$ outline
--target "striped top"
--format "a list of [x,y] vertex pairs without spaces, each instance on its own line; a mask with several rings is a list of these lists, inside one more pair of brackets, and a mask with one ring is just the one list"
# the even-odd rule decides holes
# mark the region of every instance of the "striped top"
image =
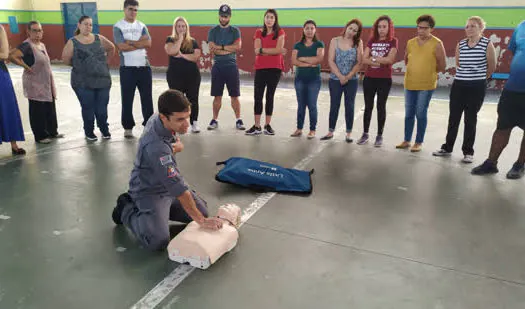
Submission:
[[490,41],[486,37],[482,37],[475,47],[469,47],[467,38],[459,42],[459,66],[456,70],[456,74],[455,79],[460,80],[485,80],[487,77],[488,62],[487,64],[487,47]]

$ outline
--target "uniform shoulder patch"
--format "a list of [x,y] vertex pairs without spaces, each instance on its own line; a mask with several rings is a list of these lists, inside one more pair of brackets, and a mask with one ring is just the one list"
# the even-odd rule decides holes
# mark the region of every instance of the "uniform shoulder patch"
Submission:
[[165,155],[167,156],[162,156],[160,159],[160,161],[162,165],[166,165],[172,163],[174,163],[172,159],[171,155]]
[[178,174],[174,164],[168,164],[167,167],[167,177],[169,178],[173,178],[177,176]]

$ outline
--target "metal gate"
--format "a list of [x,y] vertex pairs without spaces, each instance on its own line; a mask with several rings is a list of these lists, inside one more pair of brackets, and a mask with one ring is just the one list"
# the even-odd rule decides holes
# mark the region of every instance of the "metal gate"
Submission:
[[91,17],[93,21],[93,33],[99,34],[99,29],[98,16],[96,2],[84,2],[82,3],[61,3],[62,12],[63,16],[64,24],[65,35],[66,41],[73,37],[76,30],[78,22],[81,16],[85,15]]

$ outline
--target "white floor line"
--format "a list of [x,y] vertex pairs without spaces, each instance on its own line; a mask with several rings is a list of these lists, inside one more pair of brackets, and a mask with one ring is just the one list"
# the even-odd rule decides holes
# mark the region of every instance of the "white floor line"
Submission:
[[[181,264],[142,298],[135,304],[130,309],[152,309],[159,305],[176,287],[182,283],[184,279],[188,277],[196,268],[185,264]],[[256,213],[272,199],[277,193],[261,193],[243,212],[241,219],[241,227]],[[303,169],[327,147],[331,142],[321,142],[315,150],[293,167],[295,169]],[[363,114],[363,110],[355,114],[354,121],[355,123]],[[335,135],[337,135],[345,130],[345,126],[344,123],[341,127],[337,129]]]

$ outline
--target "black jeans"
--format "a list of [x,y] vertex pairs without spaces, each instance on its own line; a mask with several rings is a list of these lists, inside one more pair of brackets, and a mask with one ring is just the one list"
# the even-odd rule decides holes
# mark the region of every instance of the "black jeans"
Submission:
[[124,129],[132,129],[135,125],[133,114],[133,104],[136,87],[139,90],[141,101],[143,120],[142,125],[145,125],[154,112],[152,94],[152,72],[150,67],[128,67],[120,66],[120,79],[122,102],[122,110],[121,121]]
[[280,80],[282,71],[279,69],[274,68],[272,69],[262,69],[256,70],[255,74],[254,83],[254,115],[261,115],[263,110],[263,98],[266,87],[266,98],[265,115],[270,116],[273,114],[274,102],[274,97],[277,86]]
[[363,81],[363,86],[365,106],[364,119],[364,132],[368,134],[371,121],[372,113],[374,106],[374,100],[377,92],[377,110],[378,130],[378,134],[382,136],[386,120],[386,104],[392,84],[392,78],[375,78],[365,77]]
[[185,70],[176,70],[176,68],[170,68],[167,73],[167,81],[170,89],[180,90],[187,98],[191,104],[191,108],[190,123],[193,124],[193,122],[198,120],[199,110],[199,95],[201,80],[201,76],[198,70],[193,71]]
[[466,81],[454,80],[450,94],[450,101],[449,108],[450,110],[448,128],[446,139],[446,143],[442,145],[442,149],[448,152],[452,152],[458,132],[459,127],[462,115],[464,112],[464,135],[462,151],[464,155],[473,155],[474,151],[473,146],[475,141],[477,120],[477,115],[482,106],[486,91],[486,80],[474,81]]
[[30,123],[36,142],[38,142],[44,139],[53,137],[58,135],[57,127],[58,128],[55,102],[44,102],[32,100],[29,100],[29,109]]

